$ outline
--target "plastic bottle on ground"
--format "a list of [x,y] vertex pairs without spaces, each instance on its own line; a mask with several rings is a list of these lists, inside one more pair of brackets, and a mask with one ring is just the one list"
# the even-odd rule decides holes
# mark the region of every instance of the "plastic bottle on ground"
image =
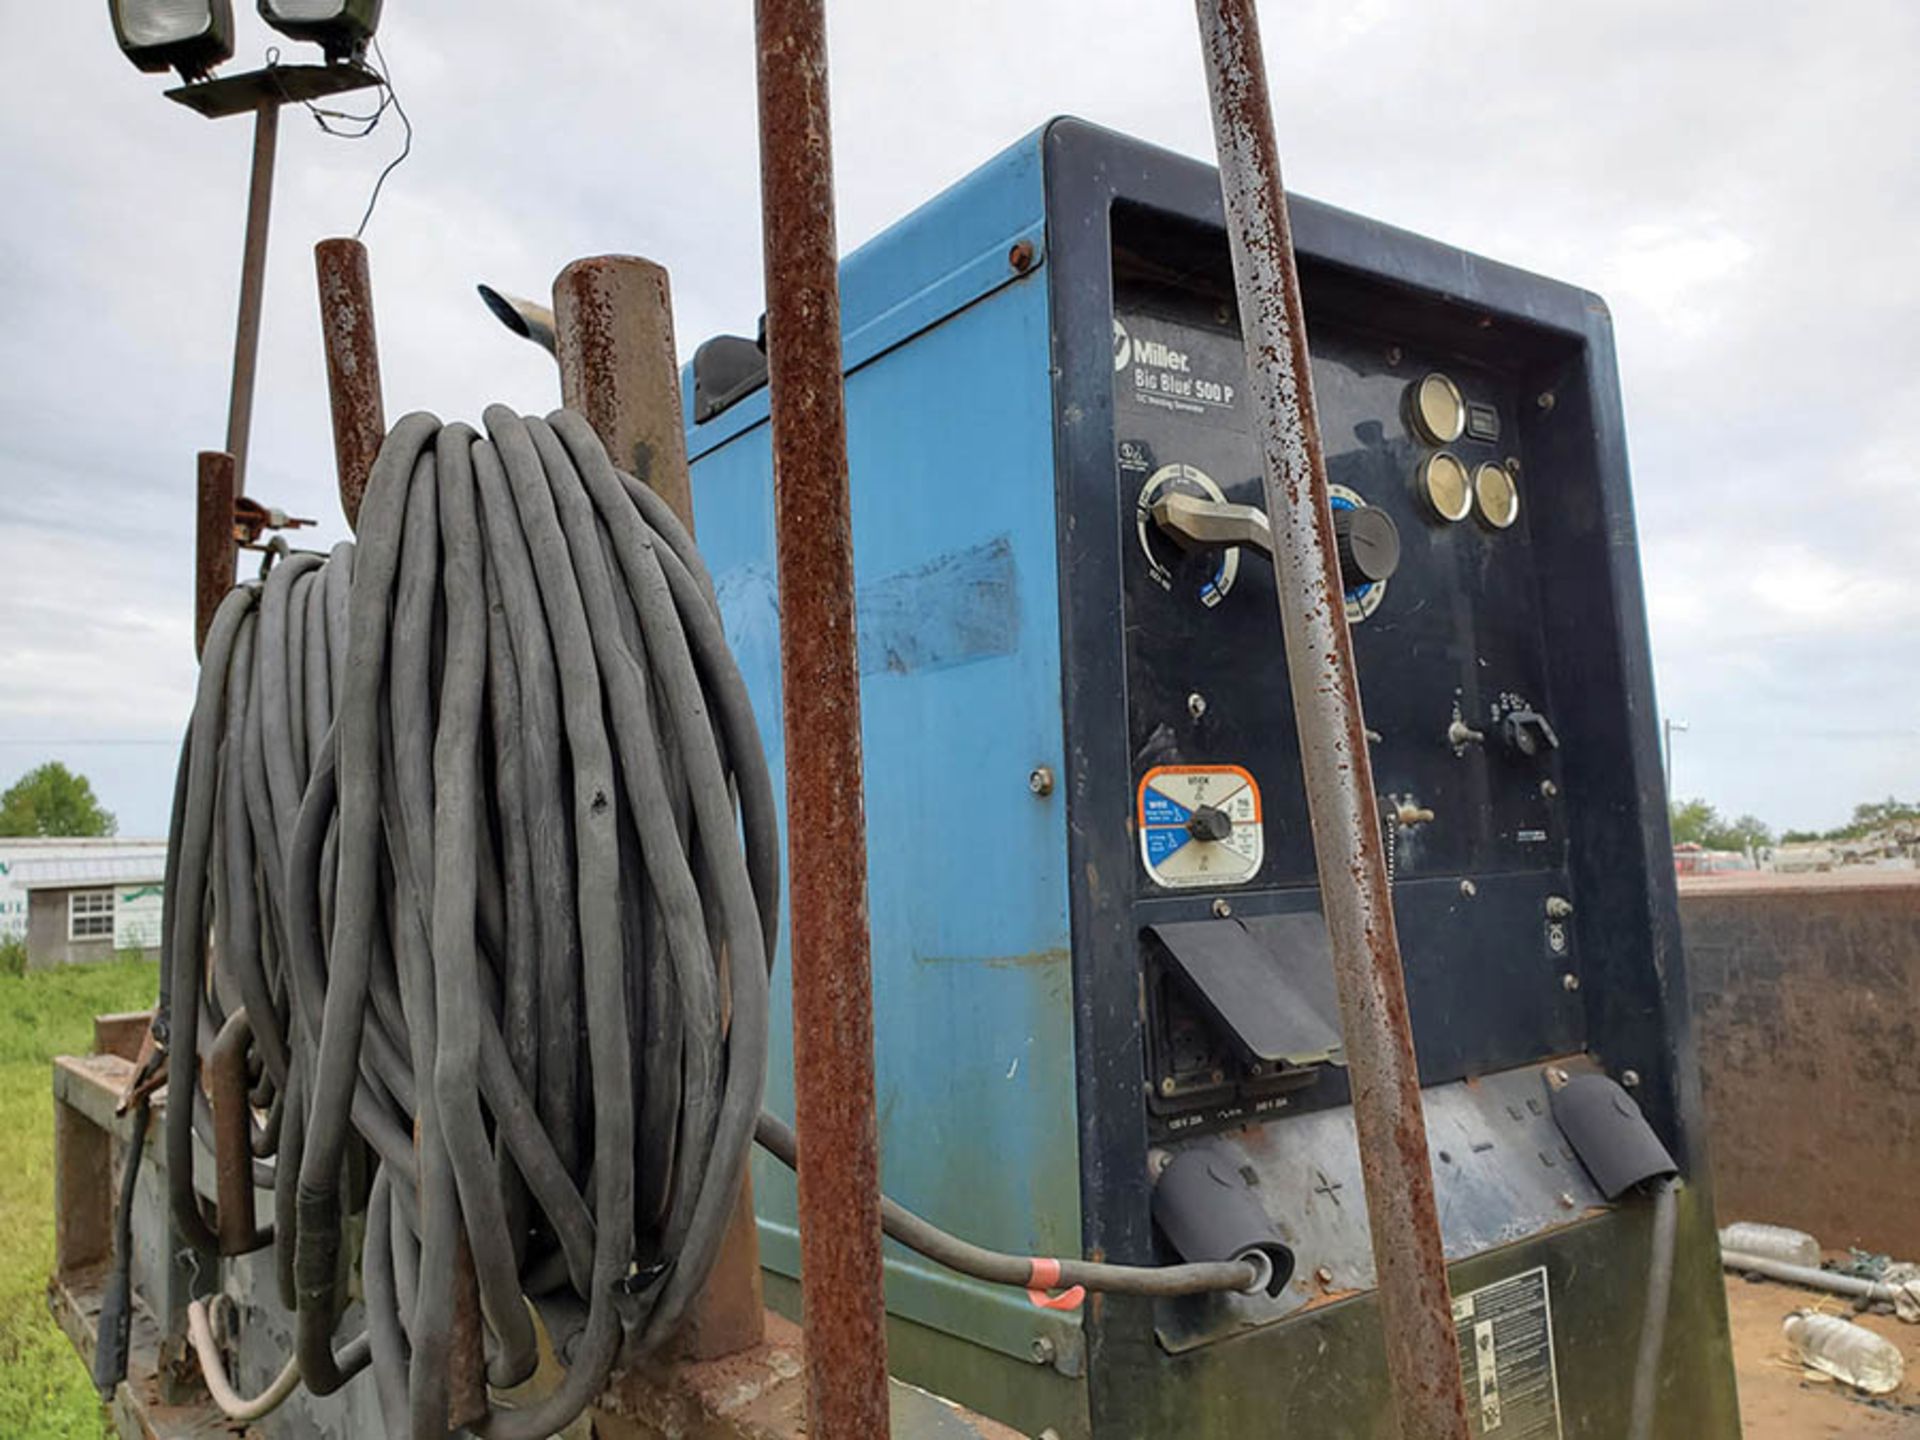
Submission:
[[1801,1310],[1787,1317],[1782,1331],[1805,1363],[1867,1394],[1886,1394],[1898,1388],[1904,1379],[1905,1362],[1901,1351],[1886,1339],[1857,1324],[1839,1317]]
[[1723,1252],[1732,1252],[1817,1269],[1821,1263],[1821,1251],[1817,1240],[1807,1233],[1782,1226],[1756,1222],[1736,1222],[1720,1230],[1720,1244]]

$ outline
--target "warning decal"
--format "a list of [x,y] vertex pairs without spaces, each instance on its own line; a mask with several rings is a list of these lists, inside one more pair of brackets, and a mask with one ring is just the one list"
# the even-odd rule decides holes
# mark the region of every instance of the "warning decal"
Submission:
[[1562,1440],[1547,1274],[1543,1266],[1455,1298],[1453,1308],[1469,1415],[1474,1436],[1502,1440]]

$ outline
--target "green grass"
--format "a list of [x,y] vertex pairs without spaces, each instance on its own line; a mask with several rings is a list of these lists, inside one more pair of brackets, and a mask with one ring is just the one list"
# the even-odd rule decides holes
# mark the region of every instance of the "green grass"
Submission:
[[156,993],[157,967],[149,962],[119,962],[0,976],[0,1435],[20,1440],[96,1440],[106,1432],[102,1411],[83,1365],[48,1313],[45,1293],[54,1247],[51,1058],[61,1053],[84,1053],[91,1048],[91,1021],[94,1014],[149,1009]]

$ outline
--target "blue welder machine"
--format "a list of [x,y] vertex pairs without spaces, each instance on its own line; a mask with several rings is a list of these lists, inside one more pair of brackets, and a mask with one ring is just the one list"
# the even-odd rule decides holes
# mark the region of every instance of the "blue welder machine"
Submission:
[[[870,886],[881,1144],[887,1193],[944,1227],[1002,1250],[1146,1263],[1259,1255],[1272,1282],[1259,1293],[1154,1300],[1114,1295],[1058,1311],[888,1247],[889,1349],[894,1371],[1031,1432],[1061,1436],[1375,1435],[1389,1422],[1372,1256],[1271,571],[1259,537],[1261,487],[1219,190],[1213,169],[1072,120],[1030,136],[851,255],[841,270],[865,751]],[[1471,1419],[1480,1436],[1616,1440],[1624,1420],[1648,1277],[1661,1261],[1645,1182],[1682,1182],[1656,1433],[1714,1438],[1738,1431],[1667,848],[1648,651],[1609,317],[1598,297],[1298,198],[1292,215],[1350,618],[1386,838]],[[778,613],[764,359],[754,342],[723,337],[702,347],[685,386],[699,536],[776,772],[782,765]],[[754,1178],[770,1297],[795,1304],[798,1256],[792,1176],[761,1158]],[[791,1114],[789,1007],[776,996],[772,1109]]]

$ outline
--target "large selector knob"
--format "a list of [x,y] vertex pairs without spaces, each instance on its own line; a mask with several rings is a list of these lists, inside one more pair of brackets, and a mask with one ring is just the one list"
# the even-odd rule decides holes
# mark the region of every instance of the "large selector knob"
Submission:
[[1212,805],[1202,804],[1195,809],[1185,825],[1189,834],[1199,841],[1217,842],[1226,840],[1232,834],[1233,824],[1232,818],[1223,810]]
[[1332,517],[1341,576],[1344,587],[1351,590],[1386,581],[1395,573],[1400,559],[1401,547],[1397,526],[1383,510],[1370,506],[1335,507]]

